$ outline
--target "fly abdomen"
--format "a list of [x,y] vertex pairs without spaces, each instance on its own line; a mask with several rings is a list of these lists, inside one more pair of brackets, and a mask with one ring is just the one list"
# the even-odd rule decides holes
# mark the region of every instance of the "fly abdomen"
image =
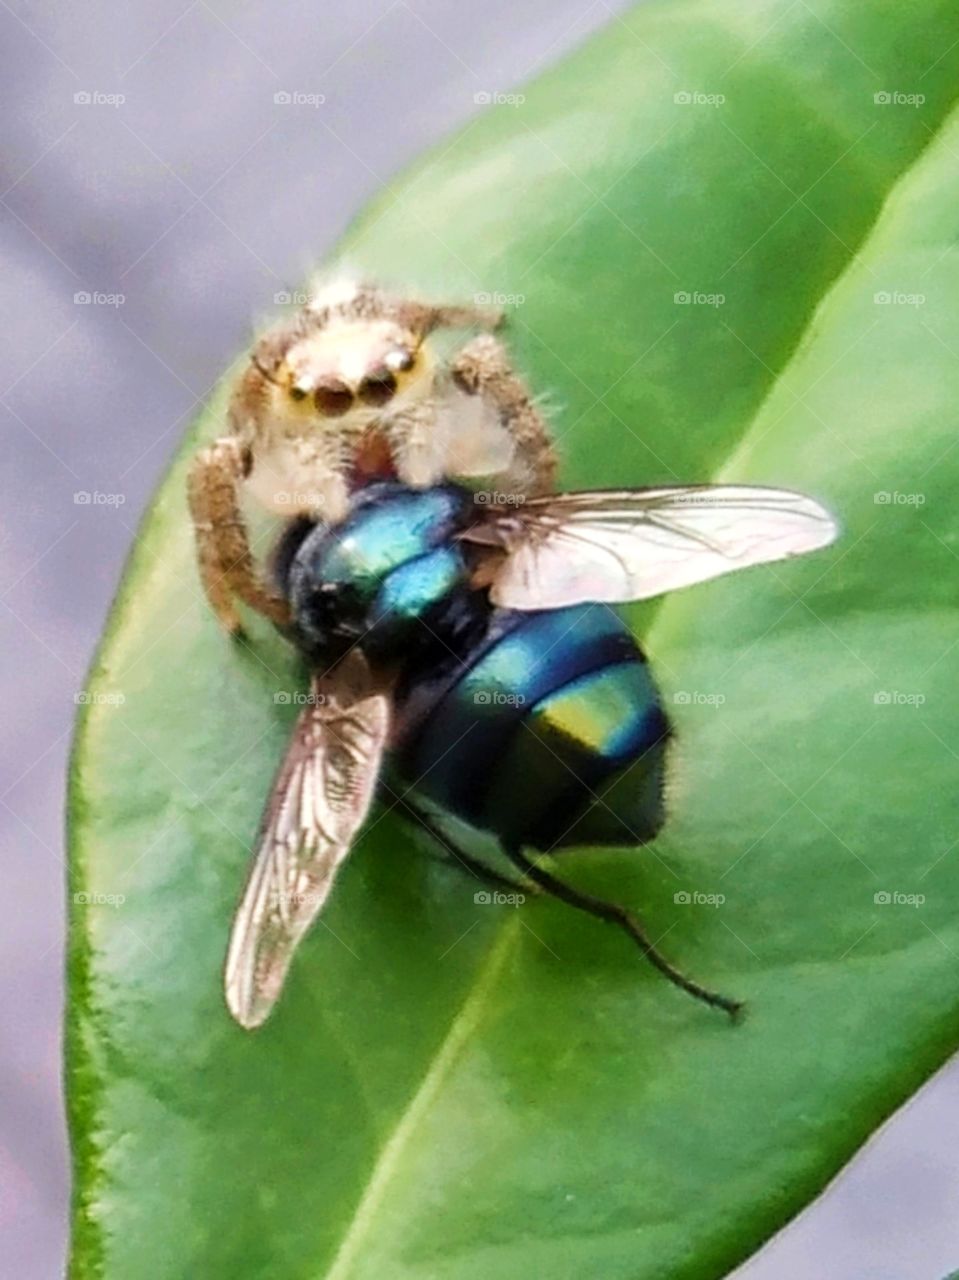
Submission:
[[[544,849],[573,843],[635,843],[652,838],[662,823],[662,775],[668,726],[645,660],[623,620],[603,605],[584,605],[533,613],[494,611],[485,643],[479,644],[458,672],[450,672],[425,700],[423,683],[415,684],[402,717],[404,731],[394,758],[399,772],[425,796],[474,826],[488,830],[505,842]],[[622,780],[623,794],[612,807],[601,795]]]
[[[487,798],[487,825],[538,849],[587,844],[637,844],[653,839],[663,822],[663,768],[669,729],[646,663],[639,655],[626,662],[606,667],[567,683],[533,707],[523,724],[523,731],[500,764]],[[526,809],[526,822],[518,827],[512,815]]]

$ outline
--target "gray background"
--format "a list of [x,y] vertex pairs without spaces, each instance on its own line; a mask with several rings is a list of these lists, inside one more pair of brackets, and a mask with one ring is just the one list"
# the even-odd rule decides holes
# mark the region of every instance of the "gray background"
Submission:
[[[153,0],[129,6],[0,2],[4,148],[0,204],[2,246],[0,380],[4,488],[0,567],[0,630],[5,674],[0,831],[6,899],[0,951],[0,1275],[24,1280],[59,1275],[65,1245],[68,1181],[60,1079],[64,896],[61,830],[65,765],[74,703],[139,516],[185,425],[278,290],[295,287],[341,232],[352,213],[412,156],[474,114],[477,91],[507,92],[628,6],[572,0],[486,0],[471,16],[457,0],[363,0],[319,6],[290,0],[264,5]],[[959,1070],[948,1068],[873,1143],[835,1187],[738,1275],[739,1280],[935,1280],[959,1263]],[[282,90],[327,94],[326,107],[274,106],[273,94]],[[123,306],[74,303],[77,291],[125,294]],[[122,494],[123,505],[77,505],[78,491]],[[123,105],[73,101],[82,92],[126,95]]]

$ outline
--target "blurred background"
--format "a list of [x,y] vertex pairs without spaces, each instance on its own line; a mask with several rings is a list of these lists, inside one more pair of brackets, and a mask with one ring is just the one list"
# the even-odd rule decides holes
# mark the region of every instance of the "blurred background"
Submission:
[[[156,0],[124,7],[0,2],[0,82],[5,102],[0,211],[4,271],[0,280],[0,419],[3,435],[0,626],[4,671],[0,837],[6,904],[0,950],[0,1276],[28,1280],[61,1274],[67,1233],[68,1169],[60,1080],[64,904],[62,821],[65,769],[75,703],[138,520],[185,427],[278,293],[295,289],[340,236],[353,214],[416,155],[628,9],[628,4],[564,0],[489,0],[471,13],[455,0],[356,0],[324,5]],[[937,1280],[959,1260],[959,1070],[946,1069],[874,1141],[827,1194],[737,1275],[737,1280]]]

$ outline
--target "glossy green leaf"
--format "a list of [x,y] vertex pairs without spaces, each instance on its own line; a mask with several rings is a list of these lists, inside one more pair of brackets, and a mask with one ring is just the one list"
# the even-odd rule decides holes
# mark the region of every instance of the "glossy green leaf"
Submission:
[[[346,257],[366,273],[442,295],[515,294],[510,331],[523,368],[551,402],[569,487],[723,478],[788,484],[821,496],[841,515],[846,534],[833,551],[689,590],[636,614],[677,728],[667,834],[644,851],[571,853],[562,865],[569,879],[640,907],[661,948],[693,975],[750,1002],[740,1028],[667,986],[617,934],[554,903],[477,906],[474,884],[433,860],[384,806],[348,862],[330,909],[302,950],[277,1015],[253,1036],[232,1025],[221,1002],[221,963],[259,809],[295,709],[274,695],[303,687],[303,675],[279,638],[254,622],[249,650],[225,642],[199,599],[182,490],[190,440],[143,526],[90,683],[72,771],[72,886],[71,924],[68,1077],[76,1161],[75,1276],[410,1280],[718,1278],[807,1202],[893,1109],[956,1048],[959,1014],[956,819],[959,488],[959,119],[950,115],[959,64],[959,13],[943,0],[677,3],[640,7],[526,91],[526,102],[484,114],[386,196],[350,234]],[[221,399],[197,428],[206,437],[221,419]]]

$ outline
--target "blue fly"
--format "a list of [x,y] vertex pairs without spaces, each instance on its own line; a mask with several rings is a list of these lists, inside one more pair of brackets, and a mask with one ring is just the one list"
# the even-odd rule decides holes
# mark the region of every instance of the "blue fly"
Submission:
[[[437,839],[447,842],[434,817],[438,810],[493,836],[527,880],[564,901],[624,929],[650,961],[676,985],[709,1004],[735,1014],[740,1004],[685,977],[654,948],[633,912],[573,888],[538,864],[534,855],[572,845],[634,845],[652,840],[663,824],[664,773],[670,728],[648,665],[628,626],[611,607],[828,545],[837,534],[830,513],[809,497],[781,489],[727,485],[568,493],[501,506],[452,483],[418,491],[388,480],[359,489],[345,520],[333,526],[300,521],[286,530],[275,567],[293,616],[290,637],[311,667],[311,687],[265,809],[252,871],[234,925],[226,966],[226,1003],[241,1026],[256,1027],[266,1018],[279,996],[294,950],[327,899],[337,873],[369,811],[385,763],[416,799],[407,806]],[[475,871],[483,867],[460,848],[456,854]]]

